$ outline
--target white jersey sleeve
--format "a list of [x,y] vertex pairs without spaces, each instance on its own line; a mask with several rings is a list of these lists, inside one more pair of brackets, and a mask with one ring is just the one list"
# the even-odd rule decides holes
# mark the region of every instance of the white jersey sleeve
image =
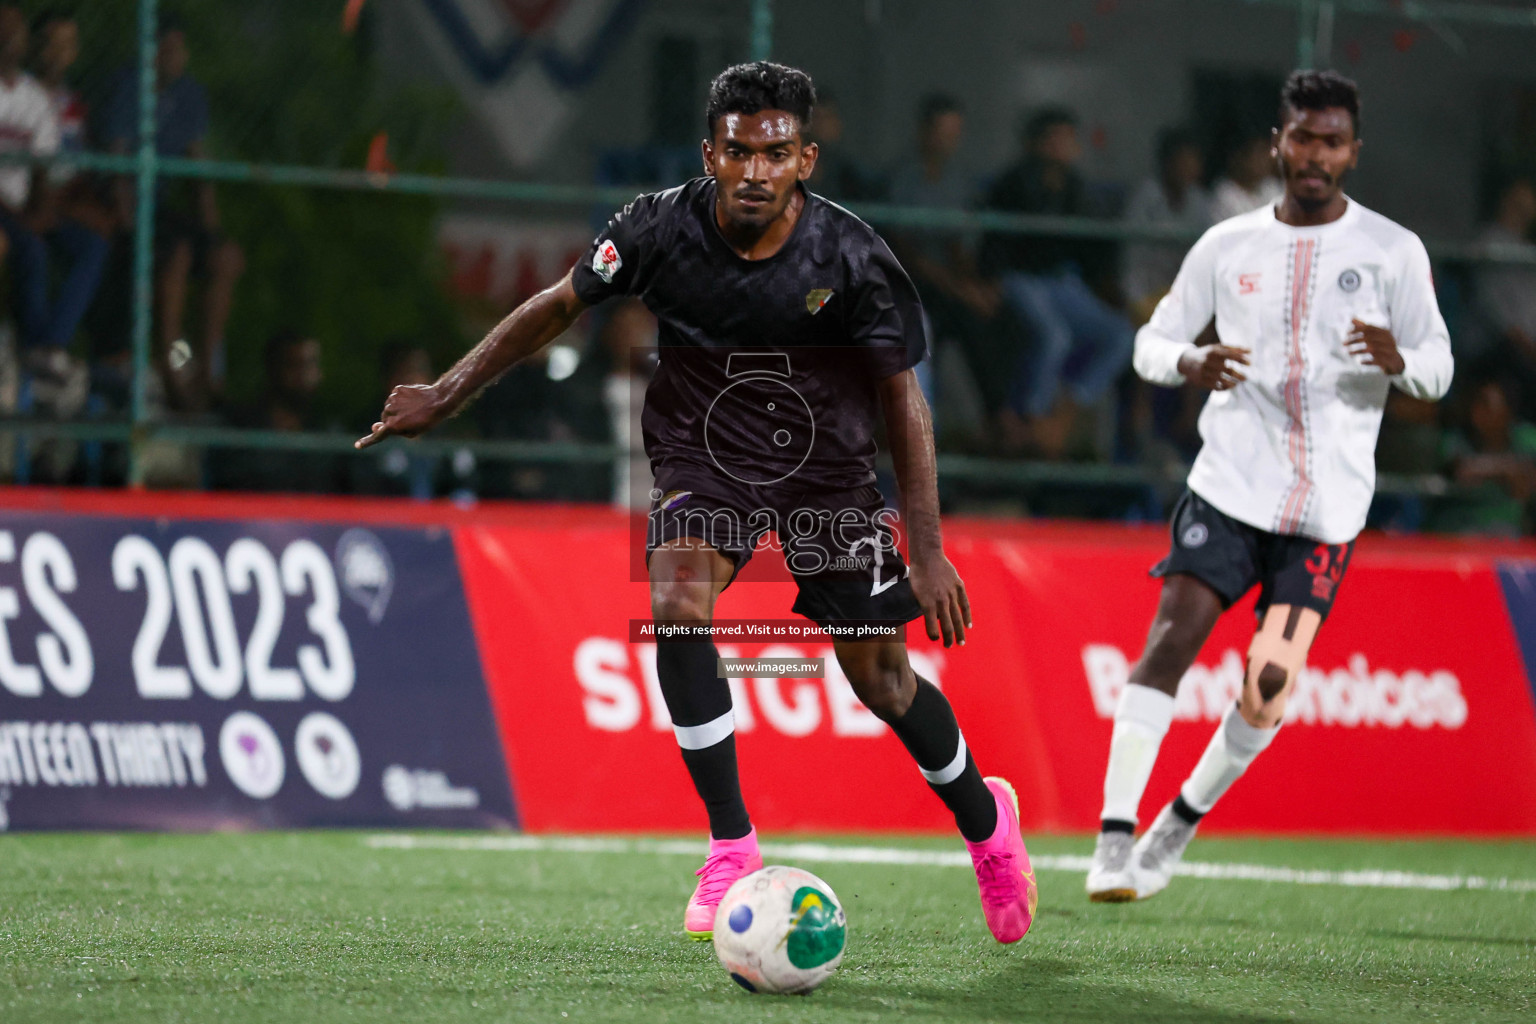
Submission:
[[1178,369],[1180,358],[1195,347],[1194,341],[1214,316],[1216,305],[1215,255],[1218,243],[1209,230],[1187,254],[1169,292],[1159,302],[1149,322],[1137,332],[1132,363],[1137,374],[1150,383],[1170,387],[1182,385],[1185,379]]
[[1450,387],[1453,371],[1453,359],[1447,328],[1436,301],[1434,284],[1428,255],[1420,239],[1410,235],[1411,242],[1400,247],[1400,263],[1388,301],[1393,332],[1404,363],[1403,372],[1391,378],[1393,385],[1414,398],[1431,401],[1442,398]]

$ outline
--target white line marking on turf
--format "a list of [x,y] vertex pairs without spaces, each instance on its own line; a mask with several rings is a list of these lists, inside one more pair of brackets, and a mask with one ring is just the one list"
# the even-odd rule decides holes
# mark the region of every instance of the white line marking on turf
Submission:
[[[1536,892],[1536,880],[1482,877],[1471,875],[1436,875],[1387,870],[1327,871],[1235,863],[1181,862],[1174,871],[1177,875],[1216,880],[1235,880],[1367,888]],[[530,836],[526,835],[440,836],[385,833],[367,836],[365,844],[376,849],[641,854],[702,857],[707,845],[700,841]],[[914,850],[889,847],[770,842],[762,844],[763,855],[788,861],[912,866],[971,867],[970,855],[959,851]],[[1030,858],[1036,870],[1087,873],[1092,858],[1078,855],[1043,855]]]

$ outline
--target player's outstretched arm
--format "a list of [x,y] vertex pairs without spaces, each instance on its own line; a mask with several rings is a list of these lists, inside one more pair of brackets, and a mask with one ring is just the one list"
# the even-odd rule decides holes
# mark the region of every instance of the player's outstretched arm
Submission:
[[493,381],[511,366],[551,342],[571,326],[587,306],[575,293],[569,271],[561,281],[528,299],[493,328],[486,337],[432,385],[397,385],[387,398],[379,421],[374,424],[370,434],[354,443],[356,449],[365,449],[393,435],[414,437],[455,414],[482,388]]
[[912,589],[923,610],[928,638],[942,641],[946,647],[965,642],[965,631],[972,626],[971,612],[963,581],[942,551],[936,472],[936,463],[931,416],[914,371],[910,369],[879,381],[879,391],[908,531]]

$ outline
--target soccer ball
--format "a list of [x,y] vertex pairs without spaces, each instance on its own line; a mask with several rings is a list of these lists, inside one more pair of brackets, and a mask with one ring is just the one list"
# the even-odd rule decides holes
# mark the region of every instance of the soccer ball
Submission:
[[807,994],[829,977],[842,961],[846,939],[846,915],[837,897],[825,882],[803,869],[771,865],[737,880],[728,890],[717,909],[713,932],[714,950],[733,980],[752,993]]

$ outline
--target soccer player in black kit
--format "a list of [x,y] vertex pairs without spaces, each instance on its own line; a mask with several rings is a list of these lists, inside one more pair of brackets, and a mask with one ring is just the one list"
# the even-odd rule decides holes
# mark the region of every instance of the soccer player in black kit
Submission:
[[[561,335],[587,307],[619,294],[639,296],[660,320],[660,366],[647,391],[642,431],[657,483],[646,540],[653,619],[659,625],[709,623],[716,603],[768,528],[778,535],[800,591],[792,610],[825,626],[924,619],[930,638],[962,644],[971,618],[963,583],[942,551],[931,420],[913,370],[926,351],[916,290],[884,242],[859,218],[805,190],[818,150],[804,138],[816,99],[810,77],[795,69],[759,61],[726,69],[711,83],[703,155],[706,176],[666,191],[639,197],[615,218],[564,280],[526,301],[434,384],[396,387],[361,449],[392,435],[416,436],[454,413],[507,368]],[[858,697],[895,732],[955,819],[974,861],[986,922],[999,942],[1017,942],[1031,925],[1038,890],[1019,828],[1016,794],[1005,780],[981,776],[943,693],[913,673],[902,638],[837,638],[834,654]],[[763,865],[738,782],[730,688],[717,674],[717,649],[709,638],[658,636],[656,671],[686,766],[709,815],[710,851],[684,918],[689,936],[710,938],[716,906],[732,882]],[[911,566],[902,559],[875,483],[875,424],[883,412],[903,501]]]

